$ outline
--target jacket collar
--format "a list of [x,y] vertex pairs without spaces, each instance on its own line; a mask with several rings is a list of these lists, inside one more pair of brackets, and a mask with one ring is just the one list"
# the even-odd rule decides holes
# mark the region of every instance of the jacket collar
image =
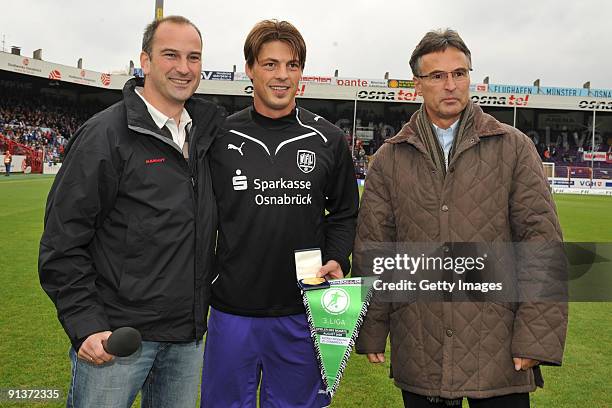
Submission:
[[[142,85],[141,79],[132,78],[126,82],[123,88],[123,100],[126,106],[128,127],[135,129],[142,129],[157,134],[162,137],[164,137],[149,113],[143,100],[135,92],[135,88]],[[185,108],[192,119],[192,126],[199,126],[200,129],[204,129],[206,125],[217,113],[218,109],[215,105],[206,103],[198,98],[193,96],[185,102]]]
[[[476,144],[480,139],[480,138],[499,135],[506,133],[501,123],[491,116],[484,113],[478,105],[474,104],[474,125],[473,130]],[[402,129],[393,137],[387,140],[386,143],[395,144],[405,142],[415,145],[418,148],[425,151],[425,148],[418,135],[416,122],[417,118],[417,112],[411,116],[410,121],[402,127]],[[473,103],[471,100],[469,103]]]
[[[167,116],[146,100],[142,93],[143,88],[136,86],[135,92],[144,102],[150,115],[158,128],[162,129],[169,121],[175,122],[173,118]],[[175,124],[179,127],[182,126],[186,126],[191,127],[192,120],[187,110],[183,107],[180,117],[179,123]]]

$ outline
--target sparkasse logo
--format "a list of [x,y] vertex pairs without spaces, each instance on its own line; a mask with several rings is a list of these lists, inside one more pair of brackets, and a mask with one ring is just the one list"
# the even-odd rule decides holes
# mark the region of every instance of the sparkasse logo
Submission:
[[235,173],[237,175],[232,178],[232,182],[233,188],[236,191],[243,191],[248,189],[248,181],[246,176],[242,175],[242,171],[238,168]]

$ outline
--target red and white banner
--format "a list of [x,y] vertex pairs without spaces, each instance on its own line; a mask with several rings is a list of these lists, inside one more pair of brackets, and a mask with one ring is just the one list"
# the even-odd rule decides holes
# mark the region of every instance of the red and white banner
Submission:
[[488,92],[488,84],[482,83],[474,83],[470,85],[470,91],[475,92]]
[[583,154],[583,160],[586,161],[600,161],[605,162],[609,160],[608,155],[609,157],[609,154],[605,152],[586,152],[586,150]]
[[325,84],[332,84],[333,78],[328,76],[302,76],[301,81],[302,82],[309,82]]
[[123,85],[130,77],[126,75],[114,75],[74,67],[51,63],[46,61],[5,53],[0,53],[0,70],[8,71],[38,77],[46,78],[50,80],[68,82],[83,85],[113,89],[122,89]]

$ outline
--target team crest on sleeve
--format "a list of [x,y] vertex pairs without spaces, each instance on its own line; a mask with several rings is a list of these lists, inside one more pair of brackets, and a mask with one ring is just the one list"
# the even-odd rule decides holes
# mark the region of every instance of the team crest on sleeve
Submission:
[[297,165],[300,170],[304,173],[309,173],[314,170],[316,162],[316,156],[314,152],[307,150],[297,150]]

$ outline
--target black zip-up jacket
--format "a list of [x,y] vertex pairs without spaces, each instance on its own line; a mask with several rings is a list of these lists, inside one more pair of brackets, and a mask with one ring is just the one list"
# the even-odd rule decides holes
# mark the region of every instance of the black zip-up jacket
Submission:
[[212,307],[227,313],[249,316],[280,316],[304,313],[304,308],[297,285],[294,251],[320,247],[324,264],[333,259],[340,264],[344,273],[348,274],[350,267],[349,258],[353,245],[358,207],[358,192],[352,159],[343,132],[325,119],[299,107],[290,115],[275,120],[261,116],[250,107],[229,117],[224,124],[224,129],[211,148],[211,165],[215,194],[219,211],[219,231],[215,267],[217,277],[213,284]]
[[132,78],[124,87],[122,101],[95,115],[78,130],[69,143],[66,157],[49,193],[39,257],[39,275],[42,286],[56,306],[59,319],[76,350],[89,334],[130,325],[140,331],[145,341],[194,341],[205,334],[217,218],[207,152],[224,117],[221,107],[193,97],[184,104],[192,119],[188,162],[183,158],[181,149],[161,133],[135,90],[136,81]]

